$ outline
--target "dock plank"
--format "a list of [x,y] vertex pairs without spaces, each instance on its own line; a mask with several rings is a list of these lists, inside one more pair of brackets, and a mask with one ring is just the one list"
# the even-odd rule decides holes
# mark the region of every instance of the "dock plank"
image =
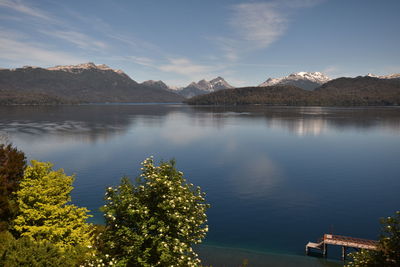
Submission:
[[311,249],[315,249],[321,251],[326,257],[327,251],[327,245],[336,245],[342,247],[342,258],[344,259],[346,256],[346,248],[364,249],[371,250],[378,250],[378,241],[365,239],[357,238],[346,236],[337,235],[329,234],[325,234],[319,243],[311,242],[306,243],[306,253],[308,254]]

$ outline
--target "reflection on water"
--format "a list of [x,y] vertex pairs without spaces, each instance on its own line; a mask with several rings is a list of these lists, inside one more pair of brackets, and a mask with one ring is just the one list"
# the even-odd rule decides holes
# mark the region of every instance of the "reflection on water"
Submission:
[[[188,120],[191,126],[223,128],[227,124],[234,123],[236,118],[244,118],[248,121],[257,120],[264,120],[268,128],[285,128],[292,133],[300,136],[305,135],[318,135],[332,128],[338,130],[349,128],[364,129],[378,127],[387,131],[399,132],[400,128],[399,108],[333,108],[311,107],[270,107],[256,106],[234,107],[192,107],[181,105],[83,105],[81,106],[16,106],[0,107],[0,131],[7,132],[11,134],[26,134],[30,136],[41,136],[46,134],[77,137],[77,135],[88,138],[86,141],[102,140],[123,134],[130,128],[140,125],[158,127],[162,127],[166,117],[173,121]],[[171,138],[180,142],[181,138],[192,138],[187,135],[196,135],[196,132],[184,133],[177,131]]]
[[[212,206],[208,213],[211,228],[205,244],[264,252],[303,255],[304,245],[309,241],[315,241],[326,231],[364,238],[376,238],[379,230],[378,218],[389,215],[399,209],[400,197],[399,163],[400,151],[400,108],[359,108],[277,107],[252,106],[240,107],[194,107],[183,105],[84,105],[80,106],[20,106],[0,107],[0,133],[8,133],[11,140],[31,158],[54,162],[57,168],[64,168],[68,174],[76,173],[76,180],[72,198],[76,204],[88,207],[95,214],[94,221],[101,222],[102,218],[98,210],[101,205],[105,187],[117,184],[123,175],[134,177],[138,174],[139,164],[146,157],[153,154],[158,160],[176,158],[179,167],[191,182],[201,186]],[[292,258],[286,255],[284,259],[292,263],[305,261],[304,266],[320,266],[320,262],[303,257]],[[270,261],[277,260],[275,256],[268,256]],[[217,250],[226,255],[232,252]],[[206,252],[208,259],[215,258]],[[340,254],[332,250],[331,255]]]
[[1,117],[0,131],[5,131],[11,134],[26,134],[32,137],[39,137],[45,135],[57,135],[66,138],[88,138],[84,141],[94,142],[111,138],[115,135],[121,135],[125,133],[129,127],[134,127],[137,123],[152,126],[159,126],[164,122],[161,118],[169,113],[173,112],[173,107],[168,107],[161,105],[157,106],[137,105],[130,106],[128,105],[84,105],[82,106],[16,106],[0,107],[0,119]]
[[320,118],[306,119],[302,118],[294,120],[284,120],[275,118],[270,120],[271,121],[267,124],[271,127],[279,128],[283,128],[283,127],[288,129],[293,133],[299,136],[308,135],[319,135],[328,129],[327,120]]

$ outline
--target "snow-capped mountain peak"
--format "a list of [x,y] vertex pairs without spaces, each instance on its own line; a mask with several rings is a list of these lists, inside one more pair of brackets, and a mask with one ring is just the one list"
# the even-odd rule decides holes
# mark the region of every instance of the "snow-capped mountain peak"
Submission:
[[324,74],[320,72],[296,72],[283,77],[277,78],[270,78],[265,81],[258,86],[262,87],[276,85],[293,85],[302,88],[306,90],[312,90],[316,88],[324,83],[329,82],[330,78]]
[[381,76],[369,73],[365,76],[368,77],[372,77],[382,79],[399,79],[400,77],[400,73],[396,73],[387,75],[383,75]]
[[320,83],[324,83],[330,80],[330,78],[322,73],[320,72],[296,72],[298,73],[293,73],[288,76],[289,77],[295,79],[305,79]]
[[87,62],[89,63],[84,63],[76,65],[59,65],[52,67],[47,68],[47,70],[56,71],[64,71],[68,72],[79,73],[85,70],[91,70],[112,71],[121,75],[127,76],[123,71],[119,69],[117,70],[111,68],[105,64],[101,64],[97,65],[92,62]]
[[213,79],[209,82],[211,86],[214,90],[223,89],[229,89],[234,87],[232,86],[223,79],[222,77],[218,76],[217,78]]
[[388,79],[399,79],[400,77],[400,73],[395,73],[393,74],[381,76],[379,76],[379,78]]
[[196,89],[205,91],[210,92],[217,91],[217,90],[233,88],[233,86],[232,86],[225,81],[222,77],[218,77],[209,81],[203,79],[197,82],[198,83],[194,82],[191,83],[187,86],[184,88],[196,88]]
[[179,95],[180,94],[186,97],[192,97],[197,95],[204,94],[224,89],[229,89],[234,87],[232,86],[226,82],[223,78],[219,76],[219,77],[213,79],[209,81],[203,79],[197,82],[193,82],[179,91]]

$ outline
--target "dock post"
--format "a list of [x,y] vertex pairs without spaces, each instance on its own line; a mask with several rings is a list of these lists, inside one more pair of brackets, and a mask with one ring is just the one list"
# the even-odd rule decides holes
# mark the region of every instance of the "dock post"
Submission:
[[344,246],[342,246],[342,260],[345,261],[346,257],[346,247]]
[[328,247],[326,243],[324,243],[323,246],[323,256],[326,257],[327,257],[328,249]]

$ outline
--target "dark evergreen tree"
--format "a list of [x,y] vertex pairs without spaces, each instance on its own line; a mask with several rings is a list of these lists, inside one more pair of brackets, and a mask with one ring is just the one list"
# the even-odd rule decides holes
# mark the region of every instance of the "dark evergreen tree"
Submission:
[[23,179],[24,174],[24,170],[26,166],[26,158],[24,153],[11,145],[12,144],[0,144],[0,231],[7,230],[10,222],[14,219],[17,211],[16,199],[14,193],[18,190],[20,181]]

